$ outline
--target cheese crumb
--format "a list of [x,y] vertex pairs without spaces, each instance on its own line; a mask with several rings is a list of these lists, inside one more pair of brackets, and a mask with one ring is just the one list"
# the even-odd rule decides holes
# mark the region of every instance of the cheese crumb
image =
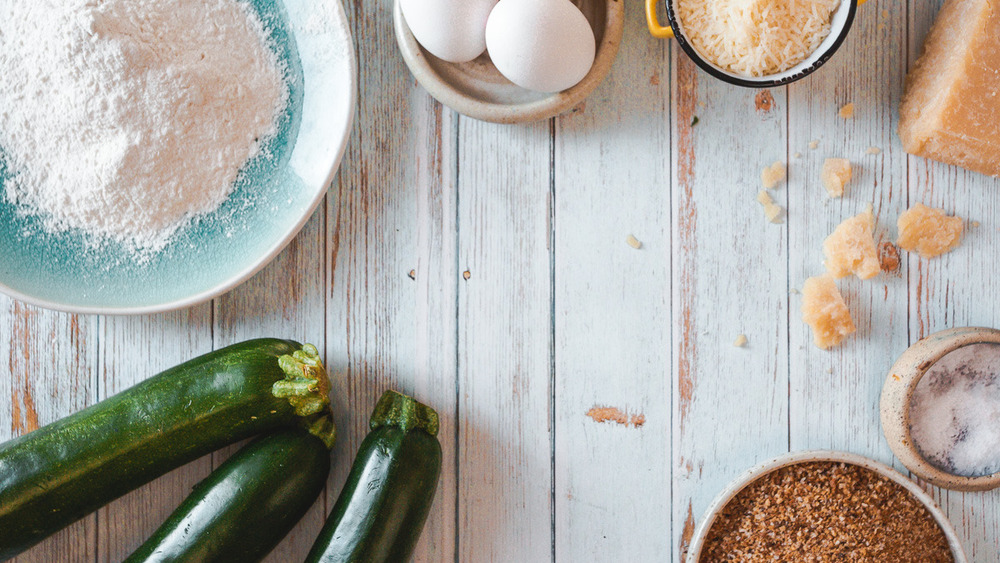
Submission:
[[853,274],[862,279],[870,279],[882,271],[874,238],[874,216],[871,211],[866,211],[841,223],[823,242],[824,262],[828,272],[835,278],[841,278]]
[[814,344],[821,349],[827,349],[838,344],[847,336],[854,333],[856,329],[847,306],[832,277],[828,275],[808,278],[803,285],[802,292],[802,318],[810,327],[813,333]]
[[771,165],[763,169],[761,173],[761,180],[763,187],[769,189],[773,188],[786,178],[786,168],[784,163],[780,161],[776,161]]
[[626,239],[626,243],[631,247],[635,249],[639,249],[642,247],[642,243],[631,234],[630,233]]
[[808,148],[813,150],[817,148],[819,144],[819,140],[810,140],[808,144]]
[[761,190],[757,196],[757,201],[762,204],[767,219],[772,223],[782,223],[781,216],[782,212],[782,208],[775,204],[769,193],[765,190]]
[[797,159],[802,157],[802,154],[799,152],[795,152],[797,153],[794,153],[793,157]]
[[747,337],[743,334],[739,334],[736,338],[733,344],[736,347],[745,347],[748,343]]
[[872,146],[867,149],[866,153],[870,155],[877,155],[882,153],[882,151],[880,148]]
[[959,245],[963,229],[963,220],[959,217],[948,217],[943,210],[931,208],[919,203],[901,214],[897,222],[899,233],[897,244],[905,250],[919,253],[922,258],[931,258],[950,251]]
[[855,107],[853,103],[848,103],[840,108],[838,113],[839,117],[845,119],[849,119],[854,117]]
[[828,193],[831,198],[839,198],[843,196],[845,185],[852,179],[852,168],[849,160],[841,158],[827,158],[824,162],[822,169],[821,176],[823,184]]

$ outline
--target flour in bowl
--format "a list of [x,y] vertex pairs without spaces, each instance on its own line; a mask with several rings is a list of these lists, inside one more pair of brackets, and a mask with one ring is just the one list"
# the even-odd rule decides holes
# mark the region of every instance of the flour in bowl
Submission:
[[3,196],[16,205],[20,213],[39,216],[47,232],[79,231],[95,245],[112,241],[143,255],[163,249],[177,229],[193,219],[217,209],[231,192],[241,167],[261,152],[264,141],[276,134],[278,120],[290,98],[284,68],[269,43],[264,24],[245,0],[12,0],[0,2],[0,156],[8,172]]

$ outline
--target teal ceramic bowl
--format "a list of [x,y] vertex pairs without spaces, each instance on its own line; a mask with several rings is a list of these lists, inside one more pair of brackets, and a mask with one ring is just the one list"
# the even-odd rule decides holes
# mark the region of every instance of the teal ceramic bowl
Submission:
[[280,123],[279,132],[262,156],[245,165],[229,199],[221,208],[182,230],[162,252],[152,255],[146,263],[138,263],[132,253],[117,247],[92,248],[80,233],[46,234],[38,217],[23,216],[3,195],[3,183],[9,172],[0,168],[0,291],[25,302],[67,312],[114,314],[152,313],[188,307],[219,295],[242,283],[274,258],[302,228],[326,193],[342,157],[352,125],[356,95],[356,62],[348,25],[340,0],[249,0],[269,29],[277,51],[289,70],[290,104]]

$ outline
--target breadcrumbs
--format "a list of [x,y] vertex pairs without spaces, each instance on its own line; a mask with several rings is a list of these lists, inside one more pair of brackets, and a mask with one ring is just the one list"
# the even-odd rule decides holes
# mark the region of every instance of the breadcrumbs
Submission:
[[845,119],[849,119],[854,117],[855,111],[855,105],[852,103],[848,103],[840,108],[838,112],[839,117]]
[[723,508],[709,531],[701,554],[700,563],[731,562],[751,563],[766,562],[835,562],[952,563],[954,559],[943,531],[928,510],[903,487],[871,470],[855,465],[833,462],[808,462],[781,468],[748,485]]

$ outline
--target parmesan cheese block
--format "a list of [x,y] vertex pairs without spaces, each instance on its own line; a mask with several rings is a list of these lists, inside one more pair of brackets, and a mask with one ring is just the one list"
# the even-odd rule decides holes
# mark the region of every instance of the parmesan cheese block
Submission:
[[1000,4],[993,0],[946,0],[924,44],[923,52],[908,76],[900,110],[899,134],[906,152],[994,176],[1000,175],[1000,51]]
[[874,214],[870,211],[866,211],[841,223],[824,241],[823,249],[827,271],[835,278],[841,278],[853,274],[862,279],[869,279],[881,272],[881,266],[874,238]]
[[843,196],[845,185],[852,179],[852,168],[849,160],[841,158],[829,158],[824,161],[821,174],[821,178],[824,186],[831,198],[839,198]]
[[847,336],[854,333],[856,329],[847,306],[832,277],[826,275],[806,279],[802,289],[802,310],[803,320],[812,328],[814,344],[821,349],[827,349],[838,344]]
[[934,257],[950,251],[959,245],[964,223],[960,217],[947,217],[943,210],[931,208],[919,203],[901,214],[897,222],[899,233],[897,244],[905,250],[918,253],[924,258]]

